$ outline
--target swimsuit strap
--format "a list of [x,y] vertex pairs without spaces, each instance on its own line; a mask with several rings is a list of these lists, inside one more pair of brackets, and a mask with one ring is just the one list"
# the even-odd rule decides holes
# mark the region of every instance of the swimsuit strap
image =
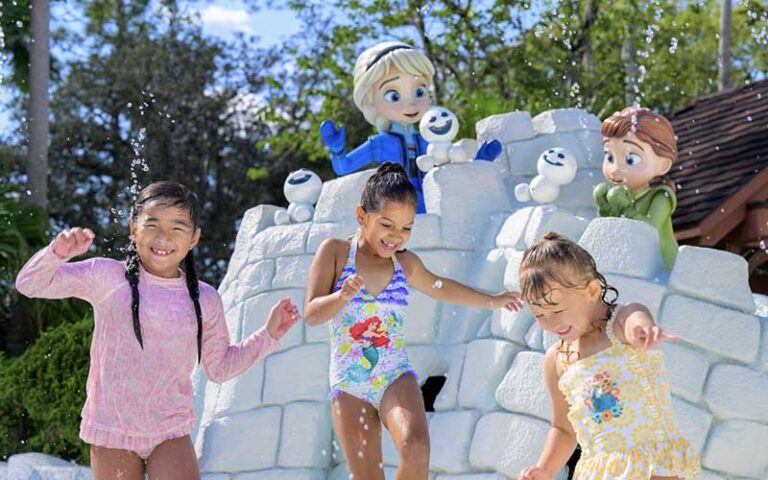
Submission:
[[611,343],[612,347],[621,342],[616,338],[616,337],[613,329],[616,317],[616,313],[620,307],[617,305],[613,305],[609,307],[608,319],[606,327],[606,334]]
[[346,263],[346,266],[349,267],[351,266],[356,271],[355,265],[355,261],[358,247],[359,231],[353,235],[350,243],[350,247]]
[[338,279],[335,284],[334,291],[339,290],[342,285],[344,280],[350,275],[356,272],[355,265],[355,261],[357,246],[358,233],[355,233],[351,241],[349,250],[345,264]]

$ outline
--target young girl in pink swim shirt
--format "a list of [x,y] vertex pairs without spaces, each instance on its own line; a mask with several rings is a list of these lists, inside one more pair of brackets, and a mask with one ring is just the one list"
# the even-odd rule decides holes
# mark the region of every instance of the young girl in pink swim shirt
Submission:
[[80,437],[91,446],[91,466],[95,480],[143,480],[146,472],[150,479],[200,479],[199,469],[190,436],[194,421],[191,375],[197,361],[201,362],[209,378],[216,383],[231,379],[276,349],[279,340],[299,319],[298,309],[287,297],[273,307],[264,327],[236,344],[230,344],[221,297],[213,287],[196,279],[193,251],[200,237],[197,196],[184,186],[173,182],[158,182],[150,185],[140,192],[131,213],[130,241],[125,262],[98,257],[79,262],[67,261],[86,252],[95,238],[92,230],[77,228],[63,231],[45,248],[32,257],[22,269],[16,280],[16,288],[25,296],[54,299],[76,297],[87,301],[93,306],[95,323],[90,352],[90,368],[86,387],[87,397],[82,413]]

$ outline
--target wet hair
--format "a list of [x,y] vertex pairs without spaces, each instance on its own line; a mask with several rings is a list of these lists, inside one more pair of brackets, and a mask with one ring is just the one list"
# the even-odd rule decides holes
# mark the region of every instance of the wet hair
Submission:
[[[195,230],[198,226],[198,200],[196,195],[184,185],[169,181],[162,181],[150,184],[139,193],[131,210],[131,221],[135,222],[146,205],[153,201],[169,207],[177,207],[188,211]],[[141,262],[135,242],[132,239],[126,249],[126,269],[125,276],[131,288],[132,299],[131,311],[135,336],[143,350],[143,341],[139,315],[139,306],[140,302],[138,285],[139,281],[139,269]],[[197,323],[197,341],[198,363],[201,359],[202,343],[202,313],[199,298],[199,284],[195,268],[193,251],[191,250],[185,256],[183,269],[189,294],[193,302]]]
[[677,160],[678,152],[674,130],[670,122],[663,116],[643,107],[628,107],[613,114],[603,122],[601,130],[604,137],[611,138],[621,138],[625,136],[631,131],[642,141],[649,144],[657,156],[670,159],[673,164]]
[[595,279],[599,281],[602,287],[601,301],[609,307],[609,313],[615,308],[618,297],[618,290],[607,283],[606,279],[597,269],[594,259],[585,249],[566,237],[554,232],[547,232],[539,241],[524,252],[519,271],[521,294],[527,303],[553,305],[551,298],[551,287],[553,283],[560,285],[566,288],[579,288]]
[[417,194],[415,188],[411,182],[403,166],[399,164],[391,162],[384,162],[379,166],[374,174],[368,179],[361,196],[361,204],[366,213],[377,212],[381,210],[382,203],[386,201],[412,204],[415,209],[417,202]]

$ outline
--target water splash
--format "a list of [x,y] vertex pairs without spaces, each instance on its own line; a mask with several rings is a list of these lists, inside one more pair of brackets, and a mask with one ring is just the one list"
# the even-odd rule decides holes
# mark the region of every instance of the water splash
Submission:
[[757,44],[763,47],[768,47],[768,11],[759,12],[755,12],[751,10],[747,10],[746,14],[750,21],[750,31]]
[[676,37],[672,37],[670,41],[669,53],[671,54],[675,54],[677,50],[678,46],[678,40]]
[[[2,85],[4,81],[3,73],[5,69],[6,58],[5,49],[6,46],[5,41],[5,34],[2,28],[2,23],[0,23],[0,85]],[[0,19],[3,15],[4,3],[0,0]]]
[[135,202],[138,195],[142,188],[139,179],[139,171],[145,172],[149,172],[149,167],[143,155],[145,138],[146,138],[146,128],[140,128],[136,137],[131,139],[130,143],[133,153],[133,157],[130,168],[131,172],[130,176],[131,180],[131,184],[128,191],[131,193],[133,202]]

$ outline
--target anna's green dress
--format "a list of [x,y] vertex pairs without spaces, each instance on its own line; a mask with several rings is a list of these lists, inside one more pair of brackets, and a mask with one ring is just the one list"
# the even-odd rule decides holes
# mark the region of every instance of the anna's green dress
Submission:
[[672,189],[664,185],[653,187],[649,187],[634,194],[625,186],[613,186],[606,182],[597,186],[593,192],[598,209],[598,215],[602,217],[623,217],[643,221],[655,227],[658,232],[662,257],[665,268],[670,271],[674,265],[678,249],[678,244],[674,235],[671,217],[677,205],[676,195]]

